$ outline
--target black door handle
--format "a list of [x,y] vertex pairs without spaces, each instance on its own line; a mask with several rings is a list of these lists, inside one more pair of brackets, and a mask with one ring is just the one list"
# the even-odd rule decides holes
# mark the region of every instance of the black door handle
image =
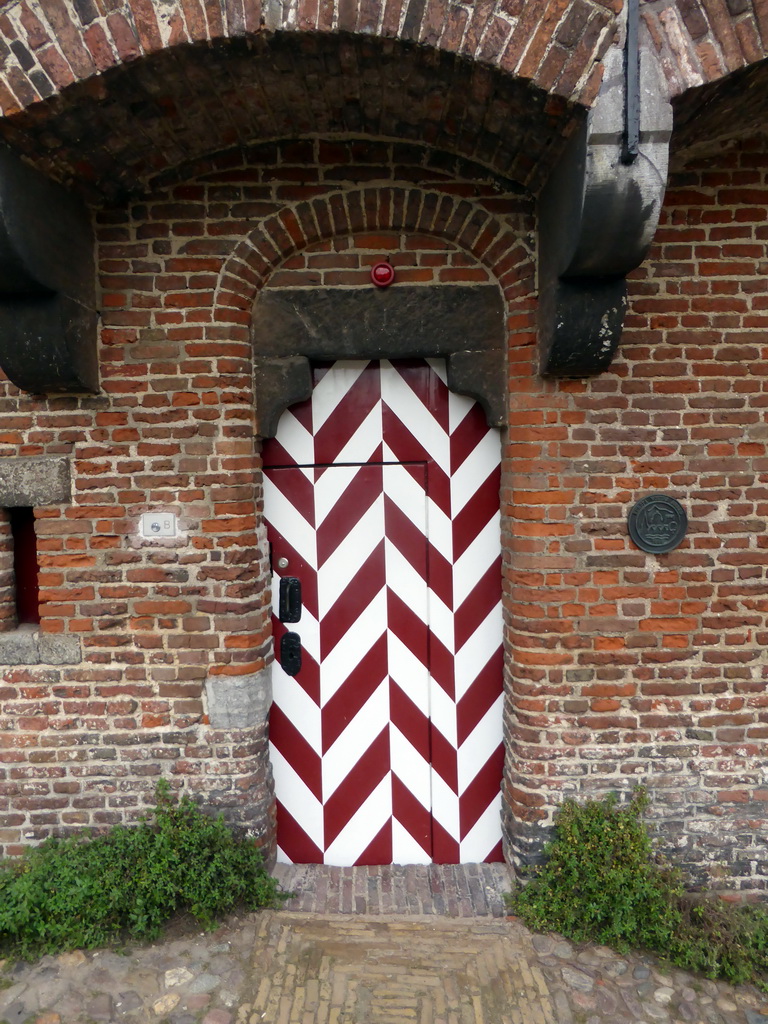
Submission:
[[301,597],[301,580],[295,577],[284,577],[280,579],[279,594],[279,618],[281,622],[294,623],[300,620],[302,608]]

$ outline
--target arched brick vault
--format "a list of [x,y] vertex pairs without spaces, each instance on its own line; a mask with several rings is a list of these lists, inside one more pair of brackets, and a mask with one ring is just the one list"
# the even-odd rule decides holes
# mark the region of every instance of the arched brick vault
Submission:
[[[575,120],[595,99],[602,72],[600,59],[617,34],[621,0],[485,0],[475,3],[440,0],[300,0],[266,4],[258,0],[117,0],[105,6],[92,0],[11,0],[0,12],[0,135],[50,173],[108,198],[140,190],[152,176],[204,153],[287,135],[348,133],[420,139],[474,159],[537,190]],[[768,15],[760,0],[730,0],[727,6],[687,0],[655,0],[643,6],[645,44],[657,51],[674,97],[765,59],[768,45]],[[738,131],[740,118],[752,124],[765,110],[756,99],[755,111],[739,105],[728,131]]]
[[676,128],[672,140],[673,156],[702,154],[719,143],[764,132],[768,123],[768,62],[764,61],[759,64],[750,66],[716,82],[690,90],[681,96],[674,106]]
[[361,37],[285,33],[204,44],[183,44],[74,85],[48,100],[0,121],[0,134],[48,173],[86,189],[95,203],[121,202],[126,194],[151,192],[158,178],[166,185],[169,171],[207,154],[269,140],[304,136],[335,137],[363,136],[424,141],[435,148],[472,159],[499,174],[537,187],[560,152],[564,137],[581,114],[577,106],[491,66],[474,65],[464,57],[408,42]]
[[118,0],[105,7],[88,0],[44,4],[34,0],[7,3],[0,17],[0,28],[7,42],[5,81],[1,96],[3,114],[9,115],[70,86],[147,55],[188,43],[255,37],[278,32],[372,36],[418,44],[493,66],[567,99],[588,103],[600,79],[597,62],[609,43],[614,17],[613,4],[590,0],[524,2],[519,0],[448,4],[440,0],[305,0],[264,4],[259,0],[174,0],[157,7],[148,0]]

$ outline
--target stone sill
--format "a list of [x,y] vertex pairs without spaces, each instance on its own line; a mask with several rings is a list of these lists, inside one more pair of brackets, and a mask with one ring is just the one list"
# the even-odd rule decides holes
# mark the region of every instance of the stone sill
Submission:
[[21,626],[9,632],[0,634],[0,666],[21,665],[61,665],[78,664],[83,660],[80,639],[75,636],[43,633],[35,626]]

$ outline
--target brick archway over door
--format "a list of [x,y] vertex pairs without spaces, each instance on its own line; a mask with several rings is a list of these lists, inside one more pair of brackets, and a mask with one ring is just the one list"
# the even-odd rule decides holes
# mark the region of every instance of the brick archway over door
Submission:
[[[531,245],[529,202],[521,198],[518,213],[513,200],[506,205],[506,215],[502,221],[483,200],[471,201],[458,195],[401,186],[379,186],[323,195],[311,201],[296,204],[264,222],[241,242],[221,271],[217,288],[212,331],[243,347],[251,332],[252,310],[259,306],[259,296],[270,294],[273,274],[295,255],[325,240],[340,239],[345,252],[353,251],[358,233],[376,237],[389,231],[404,239],[412,235],[442,239],[485,270],[479,290],[491,287],[501,299],[497,332],[491,340],[501,347],[508,368],[504,372],[511,393],[530,388],[535,377],[535,315],[533,257]],[[512,555],[506,505],[501,524],[506,560]],[[509,463],[502,463],[502,501],[510,493]]]
[[398,231],[423,233],[454,242],[486,267],[499,284],[511,318],[507,325],[515,331],[514,346],[532,346],[535,342],[533,317],[521,315],[533,309],[530,300],[534,288],[531,224],[527,217],[527,202],[522,203],[519,217],[511,211],[501,220],[484,201],[474,201],[457,194],[396,185],[377,186],[330,193],[285,207],[281,212],[264,220],[240,242],[226,261],[219,276],[213,310],[214,323],[227,325],[237,339],[249,337],[253,306],[260,290],[266,286],[273,271],[288,257],[319,241],[370,231]]

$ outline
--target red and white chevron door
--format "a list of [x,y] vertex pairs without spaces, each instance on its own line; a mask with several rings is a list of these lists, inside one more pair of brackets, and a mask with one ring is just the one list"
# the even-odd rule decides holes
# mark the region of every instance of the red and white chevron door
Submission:
[[265,443],[265,510],[272,552],[275,655],[270,737],[278,810],[278,855],[281,860],[342,865],[431,862],[455,863],[501,859],[502,695],[502,637],[499,514],[500,439],[475,402],[449,392],[441,360],[342,362],[316,369],[313,398],[284,412],[275,438]]

